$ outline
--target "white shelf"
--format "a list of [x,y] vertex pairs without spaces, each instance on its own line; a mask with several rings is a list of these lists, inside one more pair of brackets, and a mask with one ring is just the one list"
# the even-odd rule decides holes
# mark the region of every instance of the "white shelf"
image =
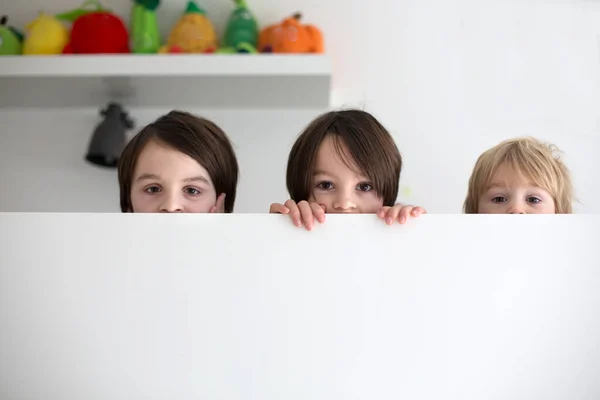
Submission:
[[106,101],[120,101],[131,107],[146,107],[263,108],[321,108],[329,106],[332,65],[329,57],[322,55],[173,55],[127,55],[0,56],[0,107],[7,108],[39,107],[54,108],[93,106],[101,107]]

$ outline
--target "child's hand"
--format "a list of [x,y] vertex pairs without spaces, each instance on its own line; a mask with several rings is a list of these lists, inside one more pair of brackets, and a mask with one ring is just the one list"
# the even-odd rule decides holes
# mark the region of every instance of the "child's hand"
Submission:
[[396,204],[395,206],[391,207],[386,206],[381,208],[378,213],[378,217],[385,220],[388,225],[392,225],[397,220],[400,224],[404,224],[407,221],[408,217],[417,217],[422,214],[427,214],[426,210],[421,207],[415,207],[411,205],[404,206],[401,204]]
[[297,204],[291,199],[282,204],[276,203],[271,204],[269,213],[289,214],[294,224],[299,227],[303,225],[305,226],[307,230],[312,230],[314,223],[314,219],[321,223],[325,222],[325,207],[317,203],[310,203],[306,201],[302,201]]
[[215,205],[209,210],[209,213],[224,213],[224,204],[225,198],[226,196],[224,192],[217,197]]

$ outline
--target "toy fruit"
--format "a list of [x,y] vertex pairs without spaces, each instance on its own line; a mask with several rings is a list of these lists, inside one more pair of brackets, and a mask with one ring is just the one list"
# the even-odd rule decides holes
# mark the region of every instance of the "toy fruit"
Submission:
[[41,11],[37,17],[26,26],[27,33],[23,45],[23,54],[28,55],[49,55],[60,54],[68,42],[69,36],[68,29],[56,18]]
[[160,49],[161,43],[156,11],[160,3],[160,0],[134,0],[134,5],[131,14],[130,31],[131,47],[132,53],[156,53]]
[[193,1],[189,1],[185,13],[173,28],[168,38],[167,45],[162,47],[158,52],[165,53],[173,52],[173,48],[178,48],[181,52],[188,53],[205,53],[214,52],[217,48],[217,36],[214,27],[210,20],[206,17],[206,13]]
[[261,32],[259,38],[259,50],[262,52],[287,53],[324,53],[324,43],[321,31],[316,27],[312,25],[302,25],[300,21],[302,16],[299,12],[293,16],[284,20],[283,22],[266,27]]
[[[91,0],[86,2],[79,8],[56,16],[57,18],[68,21],[73,23],[71,31],[70,41],[62,53],[91,54],[129,53],[129,36],[124,23],[121,18],[114,14],[109,9],[104,9],[97,0]],[[84,8],[90,5],[95,7],[91,11]]]
[[224,47],[236,50],[240,49],[239,45],[243,48],[248,49],[248,45],[256,49],[258,45],[259,28],[256,20],[248,8],[245,0],[233,0],[237,7],[230,16],[226,29],[224,37]]
[[14,28],[7,25],[8,19],[7,15],[0,18],[0,55],[17,55],[22,53],[22,45],[23,35]]

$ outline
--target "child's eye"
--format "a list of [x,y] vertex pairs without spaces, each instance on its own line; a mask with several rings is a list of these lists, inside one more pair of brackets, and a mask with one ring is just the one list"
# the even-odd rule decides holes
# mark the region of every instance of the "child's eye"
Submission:
[[201,193],[198,189],[190,187],[191,188],[185,188],[184,190],[186,194],[194,196],[200,195]]
[[319,182],[316,186],[317,188],[325,190],[329,190],[333,189],[334,185],[333,186],[332,182],[326,181],[322,181],[324,182]]
[[506,202],[506,198],[502,196],[497,196],[492,199],[492,202],[497,203],[501,203]]
[[144,191],[148,193],[156,193],[160,191],[160,188],[156,186],[149,186],[151,187],[147,187]]
[[373,190],[373,186],[371,184],[367,183],[362,183],[357,186],[358,190],[365,192],[369,192],[369,191]]
[[535,204],[537,204],[541,202],[541,199],[532,196],[527,198],[527,202]]

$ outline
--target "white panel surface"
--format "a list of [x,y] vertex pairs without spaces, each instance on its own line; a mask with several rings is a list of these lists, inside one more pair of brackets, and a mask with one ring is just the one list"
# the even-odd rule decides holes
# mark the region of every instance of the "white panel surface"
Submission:
[[326,224],[311,232],[294,228],[284,216],[266,215],[0,214],[0,399],[78,400],[83,399],[229,399],[288,399],[422,399],[469,400],[496,399],[594,400],[600,397],[600,293],[600,258],[597,251],[600,235],[600,216],[469,216],[425,215],[404,226],[386,226],[373,216],[329,216]]

